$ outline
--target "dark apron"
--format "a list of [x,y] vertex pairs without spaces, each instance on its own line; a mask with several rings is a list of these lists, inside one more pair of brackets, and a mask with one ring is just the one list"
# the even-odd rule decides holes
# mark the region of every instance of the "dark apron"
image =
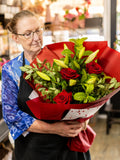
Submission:
[[[23,135],[19,136],[15,141],[15,160],[90,160],[90,156],[89,151],[85,153],[77,152],[70,151],[67,146],[67,139],[66,137],[62,137],[58,135],[52,134],[43,134],[30,132],[27,136],[24,137]],[[28,98],[33,89],[30,86],[24,79],[23,76],[23,72],[20,78],[20,86],[18,96],[18,105],[20,109],[24,112],[25,112],[34,117],[34,116],[26,104],[26,101],[30,99]],[[25,63],[24,56],[23,54],[23,56],[23,67]],[[48,121],[46,122],[51,123],[53,123],[54,122]]]

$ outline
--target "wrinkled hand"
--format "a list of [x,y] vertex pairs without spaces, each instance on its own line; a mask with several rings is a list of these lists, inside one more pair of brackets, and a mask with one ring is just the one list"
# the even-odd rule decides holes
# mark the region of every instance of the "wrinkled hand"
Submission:
[[70,120],[72,121],[62,121],[54,123],[53,123],[51,127],[52,127],[52,130],[54,134],[57,134],[61,136],[68,137],[74,137],[78,135],[81,131],[86,129],[86,125],[88,124],[88,120],[82,123],[79,122],[75,120]]

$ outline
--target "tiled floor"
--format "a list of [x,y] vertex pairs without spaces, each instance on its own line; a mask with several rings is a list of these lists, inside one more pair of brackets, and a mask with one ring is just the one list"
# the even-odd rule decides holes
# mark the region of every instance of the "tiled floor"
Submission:
[[91,154],[92,160],[120,160],[120,144],[119,146],[120,142],[120,124],[113,124],[110,130],[110,131],[109,135],[106,135],[106,119],[98,119],[96,124],[93,128],[96,133],[96,137],[92,145],[90,150]]

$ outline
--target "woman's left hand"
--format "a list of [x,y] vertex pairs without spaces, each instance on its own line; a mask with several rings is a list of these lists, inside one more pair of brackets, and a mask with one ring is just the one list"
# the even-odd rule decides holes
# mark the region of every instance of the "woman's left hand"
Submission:
[[[84,130],[86,130],[87,126],[89,122],[89,119],[84,122],[80,122],[81,127],[81,131]],[[75,121],[70,121],[66,122],[69,124],[73,124],[76,123],[76,119]],[[77,120],[77,122],[78,122],[78,121]]]

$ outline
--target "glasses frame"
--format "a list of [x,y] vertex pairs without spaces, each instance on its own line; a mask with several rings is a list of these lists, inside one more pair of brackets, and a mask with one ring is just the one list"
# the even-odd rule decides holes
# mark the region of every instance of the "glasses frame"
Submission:
[[[19,35],[25,37],[26,40],[27,39],[33,39],[34,35],[35,32],[38,36],[43,35],[41,34],[43,33],[43,29],[41,27],[40,29],[35,31],[31,31],[29,37],[26,37],[27,35],[27,33],[22,34],[16,33],[14,34]],[[40,34],[40,35],[39,35],[39,34]]]

